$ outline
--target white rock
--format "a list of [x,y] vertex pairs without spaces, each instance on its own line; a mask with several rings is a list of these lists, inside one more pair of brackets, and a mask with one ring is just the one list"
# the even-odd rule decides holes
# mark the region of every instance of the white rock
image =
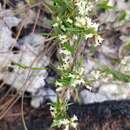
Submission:
[[103,84],[100,88],[98,93],[103,95],[107,97],[108,97],[109,100],[116,100],[125,99],[127,96],[125,92],[125,87],[123,84],[122,86],[118,84]]
[[6,26],[7,24],[10,29],[13,27],[16,27],[21,21],[22,20],[13,16],[8,16],[10,17],[6,17],[3,19],[6,24]]
[[[98,57],[99,63],[102,65],[104,65],[111,66],[110,59],[103,54],[101,52]],[[102,66],[99,65],[98,64],[99,68]]]
[[39,89],[39,91],[37,93],[33,94],[33,99],[32,97],[31,103],[32,107],[36,108],[40,107],[40,105],[48,99],[52,102],[53,102],[53,103],[57,101],[57,95],[52,89],[48,88],[49,89],[42,87],[44,88]]
[[117,92],[118,90],[118,86],[115,84],[105,84],[101,86],[99,92],[100,93],[105,93],[103,92],[108,93],[112,93],[110,94]]
[[44,44],[45,38],[41,35],[34,33],[33,33],[29,34],[29,35],[24,37],[22,40],[21,42],[20,40],[20,43],[25,44],[29,44],[33,46],[36,46],[42,44],[44,47]]
[[105,55],[109,57],[115,58],[114,57],[116,56],[117,58],[116,54],[117,56],[116,51],[114,48],[110,47],[110,43],[109,45],[110,41],[108,40],[104,40],[104,41],[100,49],[101,49],[100,52],[101,52]]
[[3,66],[4,67],[8,66],[11,62],[13,58],[14,60],[15,56],[11,53],[13,52],[9,52],[7,53],[0,53],[0,71],[3,72],[2,68],[3,70]]
[[2,19],[0,21],[3,21],[3,25],[7,26],[10,30],[11,28],[17,26],[21,21],[21,19],[16,17],[15,15],[14,17],[14,14],[12,10],[7,10],[9,9],[4,10],[6,9],[1,9],[0,12],[0,16]]
[[130,43],[130,37],[129,36],[121,35],[120,38],[123,42],[127,44],[129,41]]
[[37,92],[39,88],[44,87],[45,83],[45,82],[42,76],[39,77],[38,75],[35,79],[34,77],[34,79],[29,86],[30,87],[27,87],[26,91],[33,93],[36,93]]
[[102,102],[108,99],[107,98],[107,97],[104,96],[99,94],[93,93],[87,90],[82,90],[80,93],[80,98],[82,103],[85,104],[93,103],[98,102]]
[[40,106],[43,102],[43,97],[35,97],[33,98],[32,98],[31,102],[31,106],[35,108],[39,108]]
[[101,15],[99,17],[100,23],[114,22],[116,19],[116,13],[113,11],[106,11],[106,13],[101,13]]
[[12,33],[8,28],[7,26],[1,26],[0,24],[0,52],[3,52],[8,51],[9,47],[11,47],[14,43],[15,45],[16,41],[13,37],[12,39]]
[[55,103],[57,100],[57,95],[52,89],[48,89],[47,92],[47,98],[50,99],[51,102]]
[[46,56],[44,56],[43,55],[42,60],[44,64],[43,64],[45,67],[49,65],[50,63],[50,58]]
[[86,59],[88,60],[84,62],[85,72],[86,74],[90,72],[91,71],[96,68],[96,66],[95,62],[89,59]]
[[117,5],[118,9],[119,9],[122,10],[120,9],[125,10],[129,10],[130,8],[130,1],[126,2],[124,1],[126,0],[115,0],[117,4],[116,7]]

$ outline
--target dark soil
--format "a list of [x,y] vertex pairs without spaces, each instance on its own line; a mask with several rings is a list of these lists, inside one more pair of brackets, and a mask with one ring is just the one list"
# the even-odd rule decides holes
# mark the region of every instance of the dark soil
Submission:
[[[83,105],[75,104],[71,105],[68,111],[69,115],[72,116],[75,114],[78,118],[79,122],[79,130],[130,130],[130,101],[126,100],[122,101],[109,101],[101,103],[96,103],[88,105]],[[37,109],[32,109],[26,101],[25,100],[24,107],[24,115],[26,124],[28,128],[28,130],[58,130],[56,129],[51,129],[50,126],[52,122],[52,118],[49,110],[49,106],[47,105],[36,110]],[[23,124],[21,119],[20,110],[21,104],[19,103],[17,103],[8,113],[0,122],[0,130],[24,130]],[[58,129],[61,130],[63,129]]]

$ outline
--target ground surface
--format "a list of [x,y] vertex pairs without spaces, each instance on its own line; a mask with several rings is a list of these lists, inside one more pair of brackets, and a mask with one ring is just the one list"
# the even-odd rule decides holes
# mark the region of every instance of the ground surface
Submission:
[[[46,85],[48,89],[41,88],[37,90],[33,96],[41,96],[43,102],[37,104],[42,107],[36,109],[32,108],[30,104],[30,96],[26,98],[28,95],[25,95],[25,99],[23,105],[23,114],[21,108],[21,98],[17,99],[16,103],[13,103],[17,97],[16,90],[19,85],[23,83],[26,73],[22,75],[21,71],[13,78],[15,79],[19,77],[21,79],[16,82],[12,82],[12,78],[15,74],[11,65],[11,60],[17,60],[21,51],[25,51],[25,56],[27,59],[23,58],[23,63],[29,65],[33,61],[29,60],[33,55],[39,48],[35,48],[35,44],[37,45],[45,40],[41,37],[41,33],[46,32],[50,32],[51,30],[48,26],[48,18],[50,21],[51,15],[42,7],[36,4],[34,7],[26,6],[28,4],[21,0],[7,0],[7,2],[0,0],[2,7],[0,11],[0,51],[4,52],[8,51],[6,56],[5,53],[0,53],[0,130],[24,130],[22,116],[23,115],[27,126],[28,130],[54,130],[50,127],[52,122],[52,118],[49,110],[49,106],[44,103],[44,97],[53,99],[53,97],[49,97],[49,91],[51,94],[50,87],[54,90],[54,85],[42,84],[43,86]],[[98,80],[91,86],[94,88],[91,92],[81,87],[82,93],[78,92],[81,96],[82,102],[83,103],[88,105],[84,105],[74,104],[69,108],[68,113],[70,115],[76,115],[79,120],[79,130],[130,130],[130,101],[126,99],[130,99],[130,84],[120,80],[120,76],[116,76],[117,80],[111,78]],[[122,13],[118,12],[119,11],[124,12],[122,11],[127,10],[130,18],[130,2],[122,0],[109,0],[113,3],[115,2],[119,8],[116,13],[112,11],[104,12],[104,10],[99,10],[99,16],[95,19],[100,25],[101,36],[104,38],[103,44],[96,49],[94,54],[91,54],[91,59],[87,54],[92,53],[90,49],[89,42],[86,42],[85,54],[87,58],[86,59],[86,68],[91,72],[96,65],[95,59],[98,59],[100,63],[107,65],[112,68],[117,70],[121,69],[121,72],[128,74],[130,73],[130,59],[129,50],[125,50],[123,46],[130,42],[129,33],[130,35],[130,22],[125,23],[125,21],[117,21],[117,16]],[[129,61],[128,65],[126,68],[117,62],[125,57]],[[12,52],[8,53],[9,47],[9,43],[13,43],[14,41],[17,43]],[[106,100],[115,100],[101,103],[89,104],[87,103],[99,102]],[[50,71],[48,74],[51,78],[57,75]],[[130,81],[130,79],[124,78],[122,79],[126,81]],[[6,80],[3,86],[1,80]],[[36,86],[30,85],[32,89],[34,86],[34,91]],[[35,78],[30,80],[32,80],[35,85]],[[39,35],[30,35],[34,33]],[[50,43],[45,46],[46,49]],[[43,93],[46,89],[48,92]],[[49,47],[50,51],[48,52],[53,52]],[[14,57],[10,57],[12,53]],[[54,92],[53,92],[55,99],[56,97]],[[6,62],[4,67],[3,62]],[[51,58],[54,60],[55,56]],[[40,7],[40,13],[38,12]],[[37,39],[33,39],[33,36]],[[4,85],[6,84],[12,84],[10,85]],[[29,91],[33,91],[31,88]],[[116,99],[121,101],[115,101]],[[24,47],[21,49],[20,47]],[[37,74],[40,72],[36,72]],[[58,129],[62,130],[62,128]],[[7,58],[5,57],[10,56]],[[14,88],[10,87],[13,86]]]
[[[122,101],[109,101],[102,103],[97,103],[88,105],[84,105],[74,104],[68,109],[68,113],[70,116],[75,114],[78,118],[79,122],[79,130],[129,130],[130,128],[130,101],[126,100]],[[32,109],[27,102],[28,101],[25,101],[24,106],[24,115],[26,124],[28,128],[28,130],[57,130],[50,128],[50,127],[52,120],[49,109],[49,106],[45,106],[40,109]],[[6,114],[6,115],[0,122],[0,130],[22,130],[24,129],[23,124],[21,118],[21,113],[20,108],[21,106],[19,102]],[[62,130],[62,128],[61,128],[58,130]]]

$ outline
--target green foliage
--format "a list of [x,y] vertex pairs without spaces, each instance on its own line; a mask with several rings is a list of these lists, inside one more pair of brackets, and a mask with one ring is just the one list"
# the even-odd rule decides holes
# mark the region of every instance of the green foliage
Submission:
[[109,0],[100,0],[102,1],[98,3],[97,6],[99,9],[102,9],[106,11],[113,8],[110,4],[109,6]]
[[128,45],[125,46],[125,50],[126,48],[129,52],[130,50],[130,42],[126,44]]
[[38,1],[34,0],[24,0],[28,3],[26,4],[32,5],[36,3]]
[[51,105],[51,109],[53,118],[53,122],[52,126],[54,127],[58,127],[65,126],[66,130],[71,126],[75,128],[75,124],[76,118],[72,118],[68,117],[67,113],[66,112],[68,105],[67,100],[65,96],[69,90],[74,91],[78,85],[83,84],[85,85],[89,83],[91,83],[84,78],[84,73],[85,71],[83,65],[82,58],[83,60],[82,50],[81,46],[83,41],[87,40],[87,39],[91,38],[95,39],[95,43],[97,47],[102,41],[102,39],[98,33],[98,24],[93,22],[91,19],[90,15],[95,7],[95,0],[85,1],[87,0],[80,0],[82,1],[74,0],[53,0],[51,4],[46,6],[51,9],[52,15],[52,27],[53,31],[51,32],[51,36],[56,38],[53,40],[56,42],[58,47],[58,51],[57,56],[58,54],[59,63],[57,69],[60,75],[60,77],[56,82],[57,90],[59,93],[58,97],[58,101],[55,104]]
[[68,117],[67,112],[67,110],[70,104],[67,102],[60,99],[62,98],[58,98],[57,102],[49,105],[51,105],[51,107],[50,108],[52,116],[53,116],[53,122],[51,126],[52,127],[58,127],[59,128],[64,125],[68,125],[68,127],[71,126],[72,123],[76,124],[76,121],[75,123],[76,120],[73,120],[73,122],[70,122],[72,118]]
[[103,69],[101,69],[101,73],[102,72],[106,74],[112,74],[114,79],[117,80],[126,82],[130,82],[130,75],[125,74],[120,72],[120,71],[115,70],[108,67],[103,67]]
[[117,21],[122,22],[120,21],[125,20],[128,15],[127,11],[123,10],[122,10],[117,18]]
[[12,63],[21,69],[29,69],[30,68],[32,70],[47,70],[47,68],[37,67],[31,67],[31,68],[28,66],[24,64],[16,63],[14,62]]

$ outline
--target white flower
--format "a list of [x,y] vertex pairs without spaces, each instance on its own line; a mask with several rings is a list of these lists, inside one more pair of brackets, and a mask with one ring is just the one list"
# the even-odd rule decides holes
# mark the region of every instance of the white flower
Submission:
[[62,125],[64,125],[64,130],[69,130],[69,126],[70,127],[76,128],[77,126],[77,122],[78,120],[76,116],[74,115],[72,118],[68,119],[66,119],[60,120],[59,124]]
[[77,123],[78,119],[76,115],[74,115],[70,120],[71,124],[70,125],[74,128],[78,127],[77,126]]
[[79,27],[84,27],[86,24],[86,19],[84,17],[78,16],[74,19],[76,19],[75,25]]
[[60,18],[58,17],[56,17],[56,22],[51,26],[56,27],[57,27],[62,24],[62,22]]
[[73,38],[71,39],[78,40],[78,36],[77,35],[73,35]]
[[64,129],[65,130],[69,130],[69,125],[66,125]]
[[67,119],[62,119],[64,120],[60,120],[60,124],[65,125],[69,124],[69,120]]
[[91,19],[89,17],[85,17],[88,29],[89,28],[94,28],[96,32],[98,30],[99,24],[95,23],[93,23]]
[[68,39],[66,35],[63,35],[59,34],[58,36],[60,41],[61,41],[62,44],[68,41]]
[[101,75],[100,71],[97,71],[95,70],[91,72],[91,74],[95,80],[99,79]]
[[53,27],[58,27],[59,25],[57,22],[53,24]]
[[59,54],[63,54],[69,56],[67,55],[71,55],[71,52],[65,49],[61,48],[58,50]]
[[56,19],[59,24],[62,24],[62,20],[58,17]]
[[[56,92],[61,92],[63,89],[63,87],[60,87],[56,88]],[[57,85],[62,86],[61,82],[59,85],[59,82],[56,81],[56,85],[57,87]]]
[[121,60],[121,64],[124,65],[126,65],[128,61],[128,59],[129,58],[125,57]]
[[76,115],[74,115],[71,119],[72,122],[79,120],[78,119]]
[[94,36],[91,32],[90,34],[87,34],[84,36],[87,41],[88,38],[92,38]]
[[73,23],[73,20],[69,18],[65,21],[71,24]]
[[63,85],[61,82],[56,81],[56,86],[62,86],[62,87],[59,87],[55,90],[57,91],[61,91],[62,89]]
[[71,66],[69,65],[73,63],[73,57],[72,56],[68,56],[66,55],[62,60],[64,63],[65,64],[69,67],[68,68]]
[[109,81],[113,79],[113,75],[111,74],[106,75],[108,76],[105,75],[103,76],[102,81],[106,83],[111,82]]
[[77,7],[79,15],[85,16],[89,14],[88,13],[92,8],[93,7],[92,3],[85,0],[78,0],[74,1],[77,2],[75,4]]
[[95,44],[96,42],[95,46],[96,46],[100,45],[103,41],[103,39],[100,35],[96,35],[95,40]]
[[61,29],[64,31],[66,31],[66,29],[64,25],[61,25]]

